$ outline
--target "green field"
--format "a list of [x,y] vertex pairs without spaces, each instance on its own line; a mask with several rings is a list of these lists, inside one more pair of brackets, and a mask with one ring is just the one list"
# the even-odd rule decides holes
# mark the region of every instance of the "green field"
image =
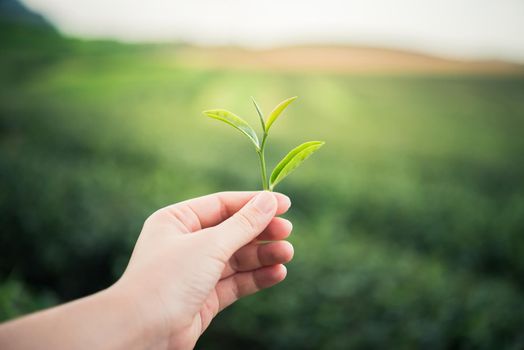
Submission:
[[0,25],[0,281],[0,320],[89,293],[112,284],[122,271],[145,218],[160,206],[216,191],[260,189],[258,161],[247,139],[233,129],[201,115],[201,110],[224,107],[257,124],[257,118],[249,98],[253,94],[266,112],[287,96],[300,96],[275,126],[268,148],[268,161],[272,166],[292,147],[305,140],[326,140],[326,145],[278,188],[292,198],[293,208],[286,216],[294,223],[295,256],[284,284],[242,301],[220,315],[199,343],[200,348],[301,349],[393,348],[520,349],[524,347],[524,99],[524,76],[333,74],[199,68],[177,60],[177,46],[132,45],[65,39],[52,32],[4,24]]

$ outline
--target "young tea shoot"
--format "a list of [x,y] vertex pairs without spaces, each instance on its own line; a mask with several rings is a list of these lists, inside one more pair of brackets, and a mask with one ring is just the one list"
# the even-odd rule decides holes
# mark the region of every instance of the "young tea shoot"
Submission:
[[267,176],[265,153],[266,143],[271,127],[283,112],[298,97],[291,97],[278,104],[269,115],[265,118],[257,102],[252,98],[253,103],[259,117],[262,130],[262,136],[261,141],[254,130],[245,120],[234,114],[224,109],[217,109],[209,110],[202,112],[208,117],[219,120],[228,124],[237,129],[250,139],[254,146],[259,158],[262,183],[262,189],[272,191],[278,183],[279,183],[291,173],[317,150],[324,145],[324,141],[311,141],[303,143],[292,150],[276,165],[269,178]]

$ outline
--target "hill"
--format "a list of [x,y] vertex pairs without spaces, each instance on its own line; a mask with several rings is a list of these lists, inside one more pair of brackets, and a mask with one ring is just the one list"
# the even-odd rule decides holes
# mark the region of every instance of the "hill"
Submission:
[[262,50],[250,50],[233,47],[187,47],[177,54],[182,55],[184,63],[195,66],[202,66],[214,68],[270,70],[283,71],[307,71],[341,73],[422,73],[475,74],[524,74],[524,65],[501,61],[473,61],[443,58],[414,52],[382,48],[349,46],[293,46]]
[[0,0],[0,20],[18,23],[23,23],[29,25],[38,26],[51,27],[50,23],[41,15],[29,9],[17,0]]

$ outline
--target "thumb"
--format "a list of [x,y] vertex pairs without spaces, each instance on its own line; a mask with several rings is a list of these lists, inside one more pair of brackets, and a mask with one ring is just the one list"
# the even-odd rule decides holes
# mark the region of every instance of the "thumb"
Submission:
[[218,241],[217,244],[223,248],[228,256],[228,258],[239,249],[243,246],[247,244],[259,235],[267,226],[275,215],[277,208],[277,201],[274,195],[266,190],[258,194],[236,213],[220,224],[212,228],[208,229]]

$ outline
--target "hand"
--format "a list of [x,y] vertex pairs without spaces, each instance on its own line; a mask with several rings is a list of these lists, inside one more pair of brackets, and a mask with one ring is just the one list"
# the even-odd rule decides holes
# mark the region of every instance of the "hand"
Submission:
[[[32,349],[36,348],[63,349],[187,349],[192,347],[217,313],[240,298],[280,282],[286,277],[286,269],[282,264],[291,260],[294,250],[289,243],[281,240],[287,238],[292,227],[289,221],[274,216],[284,213],[290,206],[290,200],[282,194],[266,192],[230,192],[211,195],[176,204],[157,211],[146,221],[127,268],[120,280],[108,289],[77,300],[0,324],[0,349]],[[272,241],[262,245],[257,241]]]
[[[149,217],[145,223],[127,268],[122,277],[110,290],[128,300],[137,308],[139,317],[153,347],[172,349],[188,349],[194,347],[199,337],[219,312],[240,298],[281,282],[286,277],[286,270],[283,264],[289,262],[293,255],[293,246],[284,240],[291,232],[292,226],[289,221],[274,216],[285,213],[290,205],[289,198],[279,193],[261,192],[225,192],[211,195],[175,204],[159,210]],[[263,245],[257,241],[273,241]]]

